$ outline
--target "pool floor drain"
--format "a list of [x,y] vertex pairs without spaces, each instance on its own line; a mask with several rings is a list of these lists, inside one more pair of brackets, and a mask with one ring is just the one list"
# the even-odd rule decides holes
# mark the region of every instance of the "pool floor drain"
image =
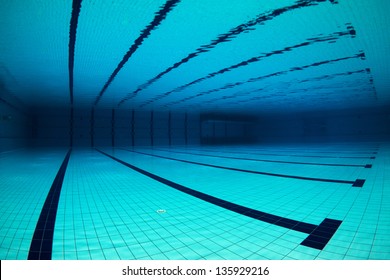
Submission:
[[160,214],[166,213],[166,210],[164,209],[159,209],[156,211],[159,215]]

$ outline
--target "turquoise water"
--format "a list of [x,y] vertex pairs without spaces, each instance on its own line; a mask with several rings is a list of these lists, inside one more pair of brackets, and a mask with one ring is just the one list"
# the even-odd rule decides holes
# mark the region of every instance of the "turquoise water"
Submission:
[[[284,145],[222,147],[204,146],[141,148],[125,150],[117,148],[99,148],[102,152],[166,180],[213,197],[262,212],[318,226],[325,218],[342,222],[322,250],[301,244],[310,234],[266,222],[243,215],[181,191],[137,171],[93,149],[73,149],[64,176],[55,219],[54,234],[52,240],[52,259],[156,259],[191,259],[226,259],[230,260],[259,259],[337,259],[390,259],[390,145],[371,143],[357,144],[339,143],[331,145]],[[27,259],[33,237],[43,205],[67,152],[66,148],[33,150],[21,149],[0,154],[0,199],[0,259]],[[349,182],[358,179],[366,180],[361,187],[354,187]],[[249,173],[241,170],[261,172],[268,174]],[[331,181],[318,181],[319,177]],[[371,169],[364,167],[372,163]]]
[[[0,207],[0,259],[108,260],[125,259],[182,260],[313,259],[390,259],[390,150],[389,137],[390,71],[388,57],[390,42],[388,9],[390,0],[244,0],[202,0],[32,1],[1,1],[0,18]],[[299,144],[251,145],[268,142]],[[194,145],[199,144],[221,144],[220,146]],[[323,144],[307,144],[316,140]]]
[[[389,24],[386,12],[390,7],[387,0],[364,1],[306,0],[256,0],[234,1],[229,0],[169,1],[157,0],[107,1],[72,1],[81,5],[79,13],[73,13],[71,1],[19,1],[2,1],[0,14],[3,21],[0,31],[3,38],[1,57],[3,81],[9,90],[28,105],[65,106],[73,105],[90,108],[97,100],[97,96],[102,95],[96,105],[111,108],[119,105],[123,108],[162,108],[176,110],[194,109],[201,110],[231,110],[239,112],[261,108],[263,113],[278,110],[342,109],[352,107],[388,104],[388,64],[386,58],[389,51],[389,34],[385,27]],[[73,47],[70,43],[70,33],[76,37]],[[70,30],[71,20],[76,21],[75,30]],[[128,59],[123,59],[130,49],[134,49]],[[162,18],[155,18],[157,14],[166,15]],[[108,80],[113,75],[116,79]],[[74,84],[69,85],[70,78]],[[106,90],[102,89],[107,82]]]

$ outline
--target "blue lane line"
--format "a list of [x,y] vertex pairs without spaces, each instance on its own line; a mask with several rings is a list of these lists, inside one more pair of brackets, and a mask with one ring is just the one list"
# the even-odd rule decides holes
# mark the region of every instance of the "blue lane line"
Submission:
[[230,167],[226,167],[222,166],[196,162],[168,157],[156,155],[120,148],[120,150],[123,150],[131,152],[145,155],[155,157],[171,160],[192,164],[210,167],[228,170],[243,172],[262,175],[279,177],[286,178],[303,180],[318,181],[322,182],[335,183],[350,184],[354,187],[362,187],[366,181],[363,179],[356,179],[355,181],[320,178],[309,177],[290,175],[273,173],[257,171],[241,169]]
[[[377,157],[373,156],[369,156],[371,157],[365,156],[326,156],[310,155],[290,154],[270,153],[257,153],[241,151],[242,152],[232,151],[222,151],[223,153],[234,154],[246,154],[255,155],[268,156],[295,157],[299,157],[318,158],[334,158],[339,159],[337,158],[356,159],[374,159]],[[220,150],[218,151],[208,149],[202,151],[211,152],[221,152]],[[194,148],[195,150],[199,151],[198,149]]]
[[[109,78],[100,92],[95,101],[94,106],[96,106],[109,86],[113,81],[119,72],[124,66],[127,62],[142,44],[150,35],[152,31],[156,29],[180,1],[181,0],[167,0],[165,4],[161,6],[159,11],[155,12],[155,16],[153,20],[142,30],[138,38],[137,38],[119,63],[114,71]],[[119,102],[118,106],[121,104]]]
[[69,42],[68,68],[69,72],[69,80],[70,102],[73,107],[73,91],[74,69],[74,57],[75,53],[76,35],[78,20],[81,8],[81,4],[82,0],[73,0],[72,7],[72,14],[70,23]]
[[55,178],[49,192],[44,204],[34,232],[28,256],[28,260],[50,260],[52,255],[52,247],[53,241],[54,229],[58,206],[60,195],[65,174],[71,153],[72,149],[69,149]]
[[321,250],[323,249],[337,230],[340,225],[341,225],[342,221],[338,220],[328,219],[324,219],[324,221],[318,226],[316,228],[301,244],[302,245],[313,248]]
[[261,221],[296,231],[309,234],[309,236],[300,244],[305,246],[321,250],[323,249],[342,223],[340,220],[326,219],[318,226],[313,224],[302,222],[278,216],[250,208],[227,201],[189,188],[151,173],[128,163],[97,149],[96,150],[102,154],[116,161],[129,168],[146,176],[170,187],[187,194],[212,204],[233,212]]
[[[335,149],[329,150],[316,150],[316,148],[310,148],[310,146],[307,148],[311,150],[304,150],[305,153],[327,154],[360,154],[358,155],[365,154],[374,154],[378,153],[375,151],[371,151],[365,150],[367,151],[361,151],[360,149],[354,150],[342,150],[342,148],[339,149],[341,150],[332,150]],[[287,148],[283,150],[272,149],[273,152],[300,152],[303,150],[301,149],[294,148],[290,149]],[[256,151],[269,151],[269,150],[262,148],[251,148],[251,150]],[[363,149],[367,149],[364,146]]]
[[304,165],[308,165],[329,166],[350,167],[359,167],[370,168],[373,166],[370,164],[363,165],[349,164],[344,164],[322,163],[309,163],[305,162],[287,161],[270,160],[260,159],[249,158],[235,157],[225,156],[196,153],[186,152],[175,151],[162,149],[155,148],[152,150],[157,150],[161,151],[177,153],[182,154],[186,154],[202,156],[220,158],[251,161],[266,162],[274,163],[293,164]]

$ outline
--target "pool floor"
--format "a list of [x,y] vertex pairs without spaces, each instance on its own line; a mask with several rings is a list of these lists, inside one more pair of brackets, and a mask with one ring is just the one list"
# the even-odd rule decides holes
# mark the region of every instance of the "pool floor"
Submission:
[[386,143],[336,143],[330,144],[239,146],[112,147],[39,149],[21,149],[0,153],[0,259],[107,260],[166,260],[224,260],[269,259],[273,260],[358,259],[390,259],[390,145]]

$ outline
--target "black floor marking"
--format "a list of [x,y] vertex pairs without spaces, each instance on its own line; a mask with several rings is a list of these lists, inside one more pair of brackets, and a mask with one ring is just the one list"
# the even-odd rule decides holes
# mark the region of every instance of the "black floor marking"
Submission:
[[346,151],[344,147],[334,148],[330,148],[326,149],[313,147],[307,146],[309,147],[296,148],[292,148],[278,149],[275,147],[270,149],[268,148],[256,148],[258,147],[250,148],[244,148],[241,150],[258,151],[267,151],[280,152],[284,153],[285,152],[301,152],[302,150],[306,153],[325,154],[341,154],[339,153],[348,154],[374,154],[377,152],[375,151],[370,151],[368,147],[366,151],[362,151],[363,147],[361,148],[357,148],[356,150],[352,150],[350,147],[348,151],[347,149]]
[[145,153],[142,152],[118,148],[119,149],[131,152],[145,155],[155,157],[171,160],[192,164],[210,167],[228,170],[243,172],[247,173],[278,177],[294,179],[305,180],[325,182],[331,183],[335,183],[350,184],[356,187],[362,187],[365,181],[364,179],[358,179],[354,181],[346,180],[328,179],[322,178],[318,178],[299,176],[281,174],[265,172],[248,170],[236,168],[220,166],[216,165],[209,164],[190,161],[186,160],[178,159],[162,156]]
[[[290,154],[286,155],[284,154],[264,153],[243,152],[226,151],[222,151],[224,153],[233,154],[243,154],[267,156],[294,157],[299,157],[318,158],[336,158],[355,159],[375,159],[375,156],[370,157],[360,156],[322,156],[308,155]],[[209,150],[202,150],[200,151],[211,152],[221,152],[221,151]],[[198,151],[198,148],[194,150]]]
[[[283,148],[275,145],[269,146],[266,145],[261,147],[260,145],[240,146],[236,147],[246,150],[255,151],[253,150],[262,151],[266,151],[283,152],[287,151],[294,152],[300,152],[302,151],[310,153],[341,153],[339,152],[346,153],[354,153],[352,154],[361,153],[364,149],[363,153],[369,154],[379,152],[372,147],[358,147],[354,149],[350,147],[346,151],[343,146],[327,147],[329,146],[320,147],[316,146],[319,148],[308,146],[295,147],[287,148],[289,147]],[[207,145],[197,146],[193,145],[191,146],[187,146],[181,145],[180,148],[192,149],[197,151],[201,148],[214,148],[214,145]],[[225,146],[221,146],[221,148],[231,148],[231,145],[227,145]]]
[[94,106],[96,106],[100,100],[106,90],[111,83],[122,68],[130,58],[141,45],[144,40],[150,35],[151,31],[157,27],[164,20],[168,14],[181,0],[168,0],[160,9],[159,11],[155,13],[155,16],[152,22],[142,30],[140,36],[135,40],[133,44],[123,58],[109,78],[100,92],[95,101]]
[[50,260],[52,255],[52,250],[54,230],[55,223],[60,195],[61,190],[65,174],[71,153],[72,150],[70,149],[65,157],[59,170],[54,180],[44,204],[39,217],[33,236],[28,256],[28,260]]
[[[198,56],[200,54],[208,52],[219,44],[231,41],[232,39],[237,37],[239,34],[248,32],[255,29],[253,28],[257,25],[264,24],[265,22],[270,21],[279,16],[287,12],[302,8],[313,6],[317,5],[322,2],[326,2],[328,0],[299,0],[292,5],[280,8],[278,8],[270,12],[264,13],[259,15],[254,19],[250,20],[235,27],[231,29],[225,33],[219,35],[209,43],[201,46],[181,60],[175,63],[159,74],[142,85],[138,86],[136,90],[129,94],[118,103],[118,107],[119,106],[128,100],[136,97],[139,92],[145,89],[174,69],[179,67],[183,64]],[[334,2],[330,0],[331,3],[335,3]]]
[[318,178],[299,176],[281,174],[266,172],[256,171],[236,168],[216,165],[204,163],[180,159],[173,158],[150,154],[137,151],[130,150],[124,149],[119,149],[135,153],[155,157],[171,160],[188,163],[193,164],[205,166],[217,168],[229,170],[249,173],[262,175],[279,177],[286,178],[302,180],[316,181],[323,182],[333,183],[348,184],[352,184],[353,187],[363,187],[365,180],[363,179],[356,179],[355,181],[345,180]]
[[324,219],[324,221],[318,226],[316,228],[301,244],[302,245],[313,248],[321,250],[323,249],[337,230],[340,225],[341,225],[342,221],[338,220],[328,219]]
[[373,166],[370,164],[362,165],[344,164],[322,163],[313,163],[301,162],[289,161],[267,160],[263,159],[245,158],[237,157],[223,156],[204,154],[186,152],[174,151],[155,148],[152,150],[157,150],[166,152],[170,152],[182,154],[186,154],[202,156],[220,158],[232,159],[250,161],[268,162],[273,163],[293,164],[304,165],[315,165],[324,166],[355,167],[359,167],[370,168]]
[[363,186],[365,182],[365,180],[361,179],[357,179],[352,186],[355,187],[363,187]]
[[[305,153],[331,154],[341,154],[339,153],[346,154],[367,154],[371,155],[376,153],[378,152],[372,151],[367,151],[369,150],[364,151],[358,150],[338,150],[334,150],[334,148],[331,150],[327,150],[319,149],[321,150],[316,150],[316,148],[311,148],[310,146],[306,148],[297,148],[275,149],[271,149],[271,151],[278,152],[301,152],[303,149]],[[269,149],[261,148],[251,148],[251,151],[269,151]]]
[[166,179],[139,168],[112,156],[102,151],[95,149],[102,154],[128,167],[137,172],[177,190],[202,200],[225,209],[251,218],[268,223],[296,231],[309,234],[309,236],[300,244],[305,246],[317,249],[320,247],[316,242],[319,238],[322,246],[320,250],[325,247],[325,246],[332,237],[342,222],[338,220],[325,219],[320,225],[316,225],[286,218],[267,213],[230,202],[189,188]]
[[68,63],[69,73],[69,82],[70,98],[70,102],[72,106],[73,104],[73,82],[74,60],[74,54],[75,50],[76,34],[79,15],[81,8],[81,4],[82,0],[73,0],[72,8],[72,12],[70,24],[69,43],[69,55],[68,59],[69,59]]

